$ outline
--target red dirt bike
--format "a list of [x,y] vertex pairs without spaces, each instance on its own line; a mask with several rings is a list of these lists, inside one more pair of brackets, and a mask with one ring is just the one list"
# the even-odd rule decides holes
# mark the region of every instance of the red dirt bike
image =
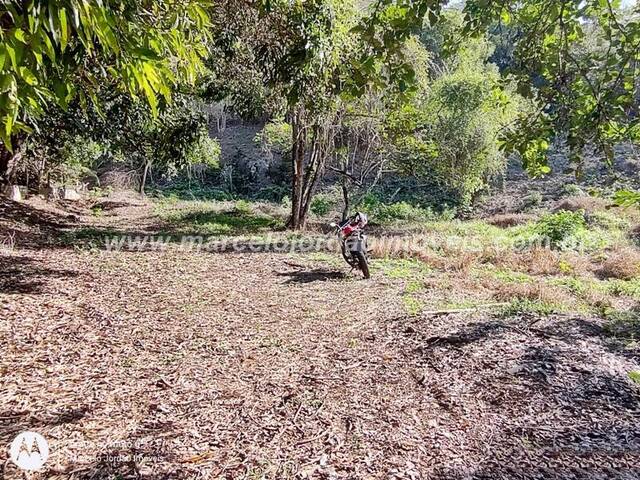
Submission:
[[334,228],[340,243],[342,254],[346,262],[354,269],[359,269],[362,273],[365,279],[369,279],[370,275],[368,258],[367,239],[364,229],[368,223],[368,218],[366,214],[362,213],[358,213],[340,224],[332,223],[330,226]]

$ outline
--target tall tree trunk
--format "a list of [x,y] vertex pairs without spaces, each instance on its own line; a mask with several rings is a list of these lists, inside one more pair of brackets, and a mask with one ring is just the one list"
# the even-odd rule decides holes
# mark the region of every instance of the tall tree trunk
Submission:
[[140,190],[139,192],[141,196],[145,196],[145,189],[147,177],[149,173],[149,170],[151,166],[151,161],[147,160],[145,163],[145,165],[141,182],[140,186]]
[[314,125],[312,132],[311,152],[307,168],[305,173],[302,197],[301,226],[303,229],[305,227],[312,200],[317,183],[323,170],[326,157],[326,150],[325,139],[326,131],[320,126]]
[[343,197],[344,207],[342,215],[342,221],[345,221],[349,216],[350,205],[349,198],[349,193],[347,183],[346,184],[346,179],[343,179],[341,187],[342,189],[342,193]]
[[292,122],[292,165],[293,169],[292,186],[292,206],[291,217],[289,221],[289,227],[295,230],[300,229],[304,227],[303,208],[304,165],[306,145],[306,127],[304,123],[302,111],[298,110],[293,112],[291,120]]
[[[306,119],[303,111],[299,110],[291,116],[293,145],[292,152],[293,175],[292,180],[292,213],[287,227],[297,230],[305,228],[313,196],[317,185],[323,173],[326,160],[331,150],[330,134],[331,128],[321,124],[315,124],[310,127],[306,125]],[[309,140],[310,145],[306,146]]]

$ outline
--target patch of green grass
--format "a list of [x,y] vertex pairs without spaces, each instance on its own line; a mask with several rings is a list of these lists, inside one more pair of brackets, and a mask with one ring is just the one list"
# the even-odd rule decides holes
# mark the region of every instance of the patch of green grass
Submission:
[[535,233],[541,237],[549,240],[552,248],[562,249],[566,241],[585,230],[586,226],[585,216],[583,211],[574,212],[566,211],[558,211],[560,212],[543,215],[535,224],[533,228]]
[[628,376],[631,381],[639,385],[640,385],[640,372],[638,371],[633,371],[628,373]]
[[640,301],[640,278],[629,280],[611,280],[606,283],[608,292],[614,296],[623,297],[628,297]]
[[574,277],[563,277],[559,278],[555,278],[549,281],[550,285],[561,287],[567,290],[572,294],[581,297],[585,295],[590,289],[590,285],[585,281],[581,279]]
[[560,313],[567,310],[561,305],[543,301],[524,299],[515,299],[507,306],[503,308],[501,312],[502,316],[507,317],[525,314],[540,316],[548,316],[556,313]]
[[523,284],[532,283],[536,280],[531,276],[524,273],[507,270],[503,270],[499,269],[492,272],[492,276],[503,283],[512,284]]
[[188,201],[195,200],[220,201],[229,201],[234,199],[234,195],[228,191],[218,188],[214,188],[195,182],[181,181],[183,182],[175,182],[167,188],[155,189],[149,192],[151,196],[155,197],[160,201],[166,200],[176,202],[180,200],[184,200]]
[[101,217],[103,214],[104,213],[102,208],[100,206],[96,205],[95,205],[91,207],[91,209],[92,215],[96,217]]
[[155,213],[169,224],[178,234],[235,236],[245,234],[263,233],[284,228],[284,221],[266,213],[256,212],[253,204],[244,200],[239,200],[234,202],[200,201],[184,201],[176,197],[160,198],[155,201]]
[[498,248],[511,248],[519,238],[517,232],[523,226],[502,228],[489,224],[484,221],[466,221],[455,220],[451,221],[428,222],[423,227],[423,232],[430,236],[436,242],[432,247],[434,251],[441,253],[448,254],[457,248],[467,250],[486,251]]
[[420,292],[424,287],[424,283],[419,281],[411,281],[406,285],[405,289],[405,293],[408,294],[412,294]]
[[430,272],[430,268],[425,263],[418,260],[404,259],[380,259],[373,264],[374,268],[382,271],[385,276],[394,279],[405,279],[409,280],[423,277]]
[[313,261],[328,263],[335,261],[335,256],[329,255],[328,253],[320,252],[316,252],[308,255],[308,258]]
[[625,231],[615,229],[611,230],[593,226],[588,226],[582,212],[560,212],[553,214],[544,215],[538,222],[512,228],[509,232],[514,242],[521,246],[527,246],[536,245],[549,246],[553,249],[561,251],[599,252],[615,244],[626,242],[626,235]]
[[631,223],[626,219],[620,216],[620,212],[614,213],[606,211],[597,211],[587,215],[587,221],[591,226],[603,229],[604,230],[610,230],[626,231],[631,228]]
[[436,221],[428,222],[425,227],[427,230],[439,233],[446,236],[454,236],[466,238],[471,237],[478,237],[488,239],[492,239],[505,236],[504,229],[489,224],[483,221],[473,221],[452,220],[448,221]]
[[183,231],[194,234],[209,235],[232,235],[256,233],[278,229],[285,226],[282,221],[269,216],[250,213],[240,210],[235,209],[232,211],[220,212],[212,210],[194,211],[170,216],[170,222],[173,226]]
[[447,211],[442,214],[435,213],[429,206],[425,208],[406,202],[385,203],[372,194],[368,194],[362,201],[358,208],[369,215],[372,220],[379,223],[385,223],[389,224],[400,221],[426,222],[447,215]]
[[404,295],[403,300],[404,308],[408,315],[412,316],[416,316],[420,314],[424,307],[423,302],[417,299],[411,295]]
[[607,310],[604,314],[604,316],[607,321],[604,326],[605,331],[611,336],[628,341],[637,341],[640,337],[640,312],[634,311]]

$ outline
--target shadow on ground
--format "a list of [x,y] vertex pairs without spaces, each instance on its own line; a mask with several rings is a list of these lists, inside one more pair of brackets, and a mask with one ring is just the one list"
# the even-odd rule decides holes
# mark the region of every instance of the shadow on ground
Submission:
[[[459,468],[440,469],[431,479],[486,479],[539,478],[552,479],[581,478],[607,479],[612,478],[639,479],[640,445],[640,387],[628,379],[627,372],[637,366],[638,352],[610,337],[599,321],[579,318],[552,317],[527,323],[520,318],[476,321],[455,320],[451,318],[442,320],[443,329],[456,333],[434,336],[429,334],[441,325],[426,324],[424,320],[398,319],[396,326],[402,337],[398,348],[405,352],[404,363],[421,366],[426,372],[419,382],[425,389],[425,395],[434,397],[446,413],[442,417],[443,426],[448,416],[462,415],[466,408],[475,408],[460,397],[459,388],[474,398],[474,404],[486,403],[490,417],[500,419],[491,435],[484,458],[475,464]],[[448,380],[449,387],[441,387]]]
[[73,278],[77,276],[79,272],[72,270],[54,269],[38,265],[33,259],[22,256],[8,256],[0,255],[0,293],[11,294],[28,294],[41,293],[45,288],[48,281],[53,278]]
[[276,274],[281,277],[288,277],[289,279],[284,283],[291,284],[295,283],[304,284],[315,282],[321,282],[335,280],[342,280],[346,278],[346,274],[342,272],[324,269],[316,269],[314,270],[301,270],[289,272],[280,272]]

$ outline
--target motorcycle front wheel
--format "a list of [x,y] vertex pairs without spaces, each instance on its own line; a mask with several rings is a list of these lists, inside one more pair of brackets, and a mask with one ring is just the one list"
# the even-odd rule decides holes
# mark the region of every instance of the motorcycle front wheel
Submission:
[[365,279],[370,279],[370,273],[369,268],[368,261],[365,254],[361,252],[353,252],[353,258],[357,261],[359,269],[361,270]]

